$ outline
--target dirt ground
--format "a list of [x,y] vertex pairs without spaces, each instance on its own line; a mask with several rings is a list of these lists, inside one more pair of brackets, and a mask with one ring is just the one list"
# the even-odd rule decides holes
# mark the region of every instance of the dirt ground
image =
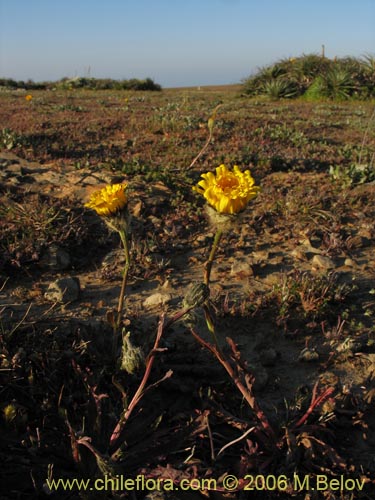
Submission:
[[[374,245],[375,187],[373,178],[375,142],[371,103],[295,103],[256,101],[240,96],[237,89],[172,90],[159,93],[39,93],[28,103],[20,93],[1,94],[0,212],[1,216],[0,306],[1,322],[1,498],[188,498],[248,498],[355,499],[375,497],[375,416]],[[211,271],[210,307],[221,352],[236,373],[232,379],[211,351],[195,340],[183,318],[164,331],[145,392],[122,431],[120,448],[116,450],[108,443],[114,428],[142,381],[144,365],[130,374],[120,369],[112,352],[111,312],[117,308],[124,260],[118,235],[110,232],[97,215],[82,206],[92,191],[108,183],[129,182],[131,216],[131,262],[122,326],[145,355],[151,352],[162,312],[166,322],[178,312],[191,284],[201,282],[215,230],[206,217],[203,201],[191,189],[201,174],[223,163],[250,169],[262,191],[224,235]],[[171,480],[215,478],[217,491],[158,492],[134,491],[50,491],[46,479],[99,478],[105,475]],[[80,286],[76,296],[66,300],[51,294],[51,284],[68,277]],[[207,140],[207,119],[219,103],[213,141],[193,166],[189,166]],[[214,345],[201,308],[197,308],[196,328],[204,342]],[[315,487],[318,475],[349,480],[341,489]],[[249,476],[287,478],[287,485],[258,484],[252,491]],[[228,474],[247,479],[231,491],[223,480]],[[240,380],[257,403],[252,406],[237,387]],[[311,488],[301,488],[292,479],[311,476]],[[239,350],[230,348],[229,336]],[[351,480],[360,482],[351,490]]]

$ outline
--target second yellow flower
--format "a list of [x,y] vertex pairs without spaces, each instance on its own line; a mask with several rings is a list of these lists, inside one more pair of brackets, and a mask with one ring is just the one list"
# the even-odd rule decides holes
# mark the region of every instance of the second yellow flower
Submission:
[[127,206],[128,200],[126,192],[127,184],[118,184],[108,185],[101,189],[91,194],[89,202],[85,204],[85,207],[90,208],[96,211],[98,215],[109,217],[116,215],[121,210]]
[[199,181],[197,185],[193,189],[204,196],[208,203],[218,212],[224,214],[235,214],[244,210],[250,200],[256,197],[260,189],[260,186],[255,186],[255,182],[251,175],[249,170],[242,172],[236,164],[231,171],[223,164],[216,168],[216,175],[210,172],[202,174],[203,180]]

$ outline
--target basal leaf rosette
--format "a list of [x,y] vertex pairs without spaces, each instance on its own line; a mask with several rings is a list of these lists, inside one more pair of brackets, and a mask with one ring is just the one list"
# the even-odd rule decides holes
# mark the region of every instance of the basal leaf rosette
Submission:
[[116,231],[127,231],[129,214],[128,213],[127,183],[117,184],[107,185],[103,188],[92,193],[89,200],[85,205],[85,207],[95,210],[98,215],[104,218],[105,221],[110,228]]
[[208,204],[208,214],[211,221],[215,226],[221,226],[227,224],[245,210],[250,200],[256,197],[260,190],[260,187],[255,185],[255,182],[249,170],[242,172],[236,164],[231,171],[223,164],[216,168],[216,173],[210,172],[201,175],[202,179],[193,189],[204,196]]

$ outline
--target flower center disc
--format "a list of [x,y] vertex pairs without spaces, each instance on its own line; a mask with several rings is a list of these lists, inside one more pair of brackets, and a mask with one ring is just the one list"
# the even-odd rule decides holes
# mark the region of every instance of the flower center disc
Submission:
[[237,178],[234,176],[224,176],[226,177],[221,177],[217,182],[218,187],[224,192],[231,189],[236,188],[239,186],[239,182]]

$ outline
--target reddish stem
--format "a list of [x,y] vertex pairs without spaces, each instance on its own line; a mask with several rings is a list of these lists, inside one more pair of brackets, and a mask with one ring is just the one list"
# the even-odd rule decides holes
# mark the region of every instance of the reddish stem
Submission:
[[149,354],[146,359],[146,366],[144,374],[141,382],[137,390],[127,408],[123,412],[111,436],[110,441],[110,447],[115,448],[118,440],[131,414],[143,396],[144,390],[147,382],[149,378],[154,361],[155,357],[162,334],[164,330],[164,313],[160,319],[159,323],[156,337],[153,348]]
[[322,404],[324,400],[325,400],[334,392],[334,388],[330,387],[323,391],[318,397],[316,396],[318,384],[317,381],[313,388],[311,401],[309,407],[305,413],[297,422],[294,426],[294,428],[297,428],[304,424],[310,415],[311,415],[315,408]]
[[270,425],[266,416],[258,404],[255,398],[249,389],[245,387],[245,386],[235,372],[230,363],[219,350],[217,347],[207,342],[199,336],[199,335],[192,327],[191,332],[195,339],[215,356],[225,369],[236,386],[246,400],[258,419],[267,435],[275,440],[275,435],[273,430]]

